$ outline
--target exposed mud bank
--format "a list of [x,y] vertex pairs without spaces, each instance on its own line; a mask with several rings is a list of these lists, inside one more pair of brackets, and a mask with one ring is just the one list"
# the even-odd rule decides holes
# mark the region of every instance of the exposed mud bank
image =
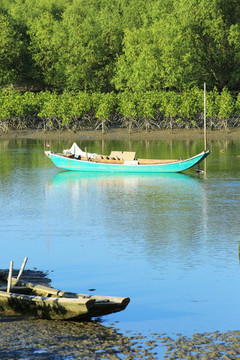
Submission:
[[[170,131],[171,130],[156,130],[147,132],[145,131],[135,131],[129,134],[128,130],[124,129],[114,129],[104,134],[100,131],[81,131],[77,132],[65,131],[62,132],[58,131],[51,131],[47,132],[41,131],[11,131],[7,133],[0,133],[0,139],[11,139],[24,138],[50,140],[58,139],[89,140],[97,140],[101,139],[118,140],[124,139],[141,140],[148,140],[187,139],[199,140],[203,139],[203,130],[182,129]],[[212,140],[223,139],[240,139],[240,129],[233,129],[235,130],[223,131],[225,130],[213,131],[207,131],[207,138]]]
[[224,333],[217,332],[198,334],[193,334],[191,337],[179,336],[174,339],[163,334],[151,334],[149,337],[139,333],[126,336],[122,334],[112,326],[104,326],[96,322],[80,322],[52,321],[11,316],[4,316],[0,315],[0,329],[1,333],[0,342],[0,358],[5,359],[87,359],[110,359],[114,360],[121,359],[129,360],[140,359],[150,360],[155,359],[177,360],[182,359],[203,359],[207,360],[230,359],[235,359],[239,357],[240,353],[240,331],[235,331]]

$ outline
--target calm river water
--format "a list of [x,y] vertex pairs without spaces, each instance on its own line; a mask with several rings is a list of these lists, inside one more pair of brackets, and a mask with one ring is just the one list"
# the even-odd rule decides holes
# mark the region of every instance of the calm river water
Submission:
[[[85,174],[59,171],[44,154],[45,140],[0,140],[0,201],[1,207],[0,230],[1,245],[0,258],[0,268],[8,268],[10,260],[14,260],[15,267],[19,268],[25,256],[29,258],[27,269],[35,267],[40,270],[49,270],[53,286],[66,290],[90,293],[88,289],[96,289],[95,294],[123,296],[130,296],[131,302],[125,311],[103,318],[103,326],[118,321],[117,326],[121,331],[155,332],[173,334],[179,333],[188,334],[195,332],[239,329],[240,309],[240,268],[239,257],[240,223],[239,219],[240,193],[240,142],[226,140],[209,142],[209,147],[212,152],[208,158],[206,176],[197,174],[195,170],[190,170],[184,174],[144,175]],[[110,153],[111,149],[137,151],[138,157],[186,157],[202,151],[202,141],[178,141],[82,141],[77,144],[93,152]],[[55,152],[71,147],[73,141],[51,141],[50,148]]]

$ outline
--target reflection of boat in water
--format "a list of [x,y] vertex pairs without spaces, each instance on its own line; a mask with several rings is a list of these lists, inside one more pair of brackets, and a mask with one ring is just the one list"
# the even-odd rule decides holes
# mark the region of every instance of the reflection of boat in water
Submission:
[[141,159],[135,157],[136,153],[134,152],[130,152],[112,151],[110,155],[108,156],[84,152],[74,143],[71,149],[62,151],[64,153],[57,153],[50,151],[45,151],[45,153],[58,168],[66,170],[71,170],[85,172],[101,172],[124,173],[151,173],[149,174],[158,173],[172,173],[181,172],[191,168],[199,163],[209,155],[210,151],[204,151],[190,158],[186,159]]
[[95,183],[96,186],[110,184],[108,185],[125,186],[128,188],[132,188],[137,187],[141,184],[146,184],[150,185],[155,183],[163,185],[172,186],[181,186],[185,187],[186,183],[189,187],[191,182],[192,183],[198,182],[199,179],[186,174],[178,173],[147,174],[130,174],[126,177],[124,174],[104,173],[82,172],[64,171],[56,174],[48,185],[50,187],[59,187],[69,185],[76,185]]
[[[55,205],[56,212],[58,209],[58,202],[64,203],[64,210],[63,217],[68,216],[71,226],[76,234],[81,234],[85,241],[89,244],[88,238],[99,238],[106,239],[106,247],[118,246],[124,254],[130,249],[134,251],[145,244],[148,255],[158,252],[159,247],[171,247],[175,237],[187,238],[191,236],[192,232],[199,231],[206,233],[207,229],[207,203],[205,187],[205,180],[197,175],[191,175],[180,173],[150,174],[129,174],[93,173],[84,173],[68,171],[56,173],[51,180],[46,183],[46,199]],[[157,258],[154,254],[151,262],[155,262]],[[196,221],[196,213],[199,217],[199,221]]]

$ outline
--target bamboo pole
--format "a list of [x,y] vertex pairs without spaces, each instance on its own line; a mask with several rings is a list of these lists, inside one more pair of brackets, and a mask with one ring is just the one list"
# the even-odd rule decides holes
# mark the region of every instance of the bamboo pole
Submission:
[[17,284],[22,274],[28,259],[29,258],[25,257],[22,265],[17,277],[16,281],[14,285],[18,285]]
[[[207,129],[206,124],[206,82],[204,82],[204,151],[208,150],[207,149],[207,132],[206,127]],[[207,161],[205,157],[204,164],[204,176],[206,179],[206,161]]]
[[10,261],[10,265],[8,277],[7,292],[8,293],[10,292],[12,279],[13,262],[14,261]]
[[206,123],[206,84],[204,81],[204,151],[208,150],[207,149],[207,138]]

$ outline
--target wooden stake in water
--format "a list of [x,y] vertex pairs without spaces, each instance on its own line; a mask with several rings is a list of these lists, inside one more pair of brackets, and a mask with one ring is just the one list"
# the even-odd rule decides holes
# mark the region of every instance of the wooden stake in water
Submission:
[[8,277],[7,292],[8,293],[10,292],[12,279],[13,262],[14,261],[10,261],[10,265]]
[[207,139],[206,124],[206,83],[204,83],[204,151],[208,150],[207,149]]
[[[206,122],[206,83],[204,83],[204,151],[208,150],[207,149],[207,139]],[[204,164],[204,175],[206,178],[206,161],[207,161],[205,157]]]

